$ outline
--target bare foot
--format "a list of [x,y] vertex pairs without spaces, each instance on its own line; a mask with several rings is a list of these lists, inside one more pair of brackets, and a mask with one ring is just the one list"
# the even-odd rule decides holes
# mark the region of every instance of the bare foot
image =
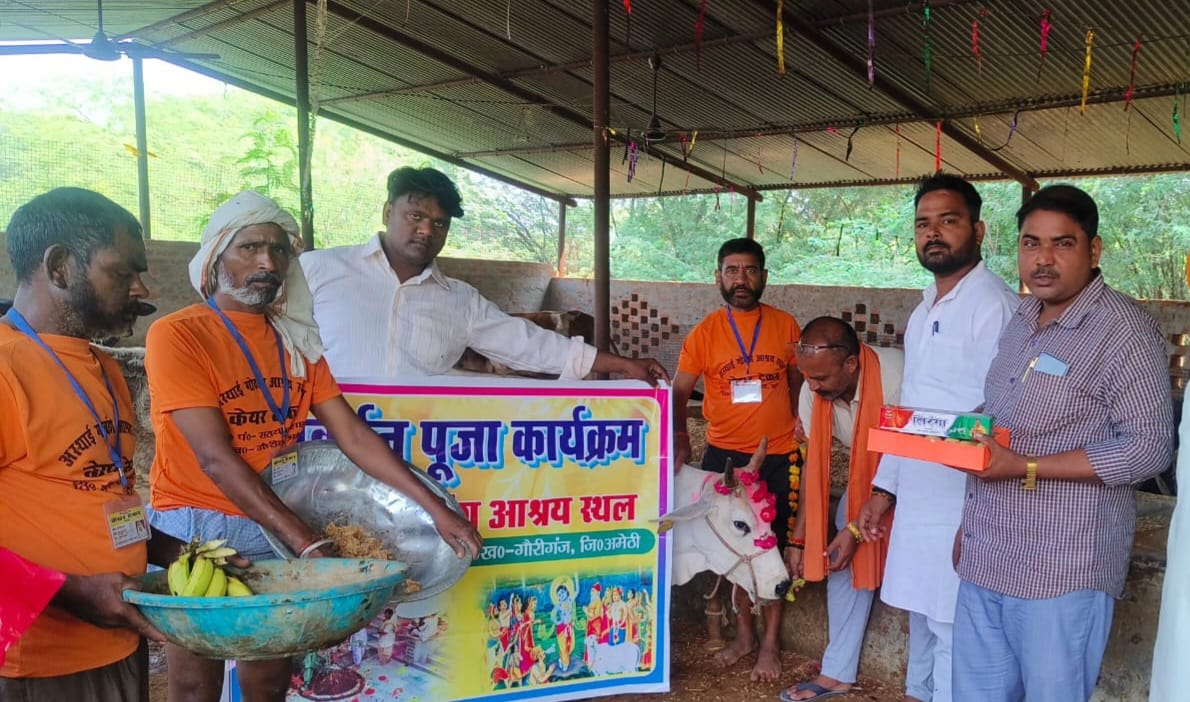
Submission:
[[[827,676],[820,675],[810,682],[813,684],[819,686],[829,691],[834,691],[845,692],[850,690],[853,685],[846,683],[842,683],[834,679]],[[796,691],[797,685],[788,689],[790,699],[796,700],[808,700],[814,698],[819,694],[810,689],[805,689],[801,691]]]
[[753,669],[750,676],[752,681],[776,682],[780,677],[782,668],[779,650],[766,646],[762,646],[759,651],[756,664]]
[[728,647],[716,653],[714,658],[716,665],[722,668],[726,668],[735,665],[739,660],[753,651],[756,647],[756,643],[754,639],[748,639],[741,637],[736,637]]

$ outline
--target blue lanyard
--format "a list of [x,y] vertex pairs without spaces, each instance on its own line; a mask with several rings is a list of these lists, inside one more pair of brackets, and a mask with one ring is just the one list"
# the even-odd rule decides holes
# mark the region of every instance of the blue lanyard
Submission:
[[120,451],[120,422],[118,402],[112,384],[101,362],[99,365],[101,374],[112,402],[113,412],[113,435],[109,435],[91,399],[54,351],[44,341],[15,307],[10,309],[7,315],[19,331],[26,335],[46,352],[63,371],[76,394],[89,411],[107,448],[113,464],[117,468],[121,486],[127,491],[130,487],[125,472],[125,463]]
[[750,348],[745,350],[744,344],[738,328],[734,319],[730,305],[726,309],[729,322],[736,339],[737,343],[742,354],[746,365],[746,371],[750,376],[750,367],[756,347],[762,320],[761,315],[762,308],[758,308],[758,319],[753,334]]
[[228,317],[220,310],[213,296],[207,299],[207,304],[219,317],[233,338],[239,346],[253,373],[259,390],[263,394],[274,417],[281,427],[283,442],[287,440],[286,422],[291,408],[290,388],[282,339],[276,328],[269,324],[276,342],[282,378],[282,404],[278,405],[268,388],[259,366],[245,340]]

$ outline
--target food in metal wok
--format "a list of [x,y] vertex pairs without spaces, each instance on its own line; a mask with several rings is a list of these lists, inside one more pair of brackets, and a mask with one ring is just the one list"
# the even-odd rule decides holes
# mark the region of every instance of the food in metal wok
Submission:
[[[387,554],[408,567],[405,586],[397,588],[397,599],[409,601],[426,599],[446,590],[462,577],[470,565],[470,559],[458,558],[452,546],[441,539],[429,514],[404,494],[373,478],[357,467],[332,441],[311,441],[298,444],[293,450],[297,453],[296,469],[274,480],[271,468],[262,475],[282,501],[314,531],[333,537],[328,527],[333,524],[348,528],[348,532],[376,537]],[[414,467],[413,474],[458,514],[464,514],[456,501],[440,484]],[[290,559],[297,556],[266,530],[265,535],[279,556]]]

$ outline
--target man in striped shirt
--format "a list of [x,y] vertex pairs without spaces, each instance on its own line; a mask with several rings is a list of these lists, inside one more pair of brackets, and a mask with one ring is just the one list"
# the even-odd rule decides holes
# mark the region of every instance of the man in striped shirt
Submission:
[[1003,332],[985,384],[986,411],[1011,430],[1011,449],[984,440],[992,455],[988,468],[969,477],[962,523],[956,538],[957,571],[961,580],[954,625],[953,673],[954,699],[966,702],[1004,701],[1057,702],[1088,700],[1094,690],[1111,624],[1114,602],[1124,588],[1135,523],[1134,484],[1167,469],[1172,455],[1173,419],[1164,340],[1155,321],[1129,298],[1107,286],[1098,267],[1102,247],[1096,205],[1087,193],[1066,184],[1042,188],[1018,213],[1019,275],[1031,291]]

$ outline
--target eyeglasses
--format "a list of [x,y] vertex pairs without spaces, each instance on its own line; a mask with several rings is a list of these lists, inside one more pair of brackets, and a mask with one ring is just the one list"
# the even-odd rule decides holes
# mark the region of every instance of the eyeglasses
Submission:
[[797,345],[797,352],[804,354],[811,354],[830,349],[845,349],[846,347],[841,344],[817,344],[819,345],[799,343]]

